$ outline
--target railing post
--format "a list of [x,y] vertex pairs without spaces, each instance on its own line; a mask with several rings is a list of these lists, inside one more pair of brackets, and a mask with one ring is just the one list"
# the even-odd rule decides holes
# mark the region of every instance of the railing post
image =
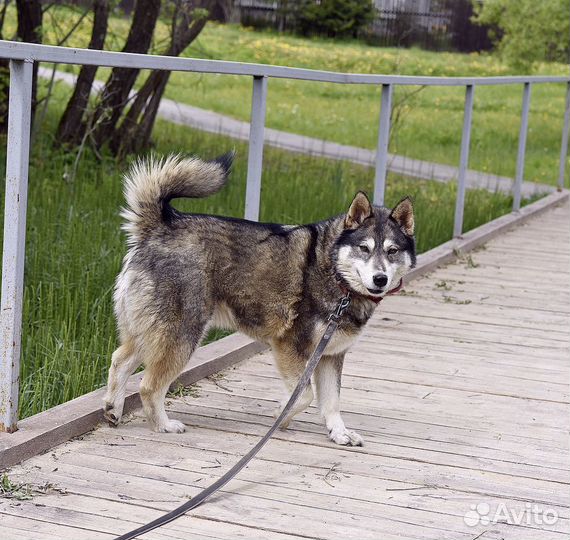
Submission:
[[570,125],[570,81],[567,85],[564,119],[560,160],[558,184],[558,189],[563,189],[565,176],[566,159],[568,148],[568,144]]
[[460,161],[458,173],[458,180],[453,236],[457,237],[461,236],[463,229],[463,223],[466,183],[466,174],[468,165],[472,119],[474,89],[474,85],[467,85],[466,90],[464,108],[464,116],[460,155]]
[[267,83],[267,77],[263,76],[254,76],[253,89],[251,119],[249,140],[248,163],[245,210],[245,218],[249,220],[258,221],[260,210],[261,182],[264,138],[265,117],[266,111]]
[[524,83],[522,108],[518,150],[516,170],[513,197],[513,212],[520,210],[522,185],[523,181],[526,151],[526,144],[528,128],[528,120],[530,105],[530,95],[531,87],[529,82]]
[[375,163],[375,174],[373,202],[378,205],[384,205],[385,189],[388,160],[388,151],[390,130],[392,91],[392,84],[383,84],[382,87],[380,116],[377,149]]
[[26,221],[31,112],[31,96],[33,63],[28,61],[10,60],[10,82],[7,153],[2,280],[2,288],[0,321],[1,327],[0,398],[0,431],[14,432],[17,428],[19,389],[21,334]]

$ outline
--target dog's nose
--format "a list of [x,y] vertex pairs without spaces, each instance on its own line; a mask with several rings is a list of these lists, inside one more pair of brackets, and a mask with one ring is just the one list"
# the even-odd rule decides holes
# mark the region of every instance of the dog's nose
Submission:
[[377,273],[379,274],[374,275],[373,280],[374,284],[378,287],[380,288],[384,287],[387,283],[388,279],[386,275],[381,273]]

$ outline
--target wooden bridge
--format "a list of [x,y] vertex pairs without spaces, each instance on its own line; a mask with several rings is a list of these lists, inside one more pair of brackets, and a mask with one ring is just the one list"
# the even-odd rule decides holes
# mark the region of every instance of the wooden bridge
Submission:
[[[402,295],[386,300],[347,359],[342,396],[345,422],[365,437],[364,448],[343,448],[330,443],[315,407],[309,410],[276,436],[253,462],[224,491],[190,514],[143,537],[151,539],[251,538],[256,539],[460,539],[567,540],[570,533],[569,436],[570,209],[567,202],[490,241],[481,248],[413,282]],[[8,470],[9,482],[25,484],[18,489],[5,480],[5,497],[0,499],[0,531],[2,539],[111,539],[177,506],[223,473],[252,446],[272,422],[272,413],[283,390],[267,351],[254,356],[167,399],[170,414],[188,424],[188,431],[180,435],[151,433],[137,410],[118,430],[103,426]]]

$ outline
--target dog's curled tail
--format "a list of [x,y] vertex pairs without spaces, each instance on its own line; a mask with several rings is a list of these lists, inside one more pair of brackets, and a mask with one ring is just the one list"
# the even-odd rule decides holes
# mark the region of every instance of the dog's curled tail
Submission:
[[127,205],[120,214],[126,220],[122,228],[127,232],[130,243],[134,243],[151,233],[171,215],[169,202],[177,197],[198,198],[206,197],[217,192],[225,185],[235,152],[230,152],[212,161],[203,161],[197,158],[184,158],[179,155],[171,155],[164,159],[158,159],[154,157],[138,160],[124,177],[124,194]]

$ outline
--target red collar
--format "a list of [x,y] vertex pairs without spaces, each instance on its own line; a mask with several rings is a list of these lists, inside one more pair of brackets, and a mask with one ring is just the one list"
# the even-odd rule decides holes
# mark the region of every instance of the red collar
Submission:
[[[381,296],[375,296],[365,295],[356,292],[349,289],[344,286],[339,282],[339,286],[344,295],[350,292],[357,295],[372,301],[377,304],[384,298]],[[403,279],[401,279],[397,286],[386,293],[386,295],[392,295],[398,293],[403,287]]]

